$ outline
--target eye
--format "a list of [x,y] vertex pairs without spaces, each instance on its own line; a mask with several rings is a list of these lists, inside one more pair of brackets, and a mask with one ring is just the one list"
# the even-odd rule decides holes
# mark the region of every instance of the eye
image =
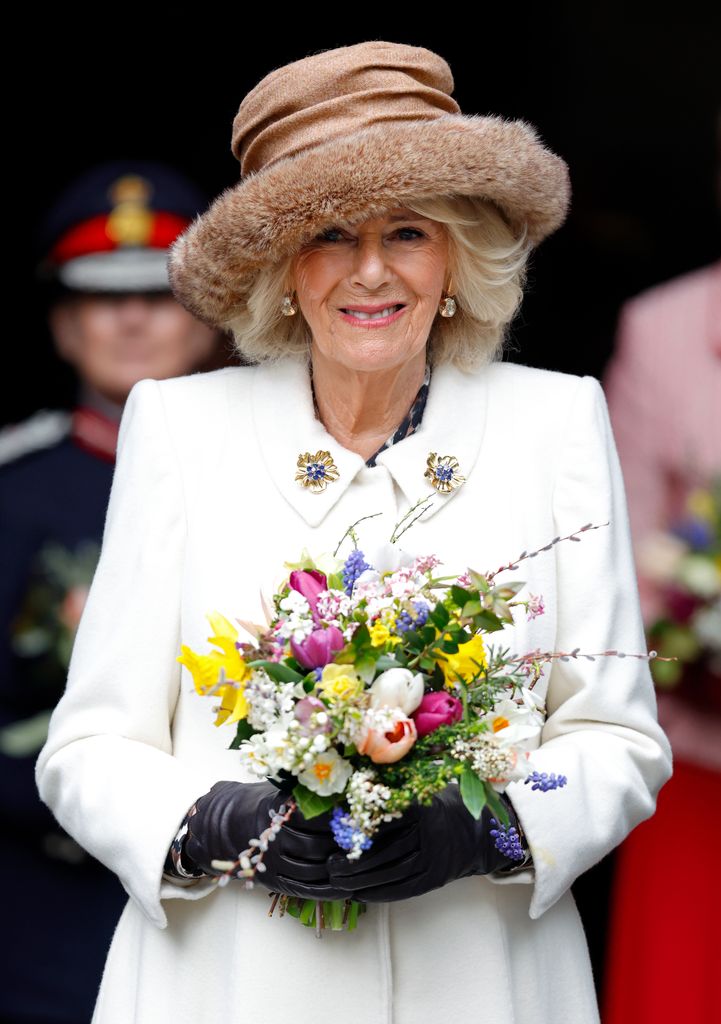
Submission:
[[[338,240],[338,238],[342,238],[342,232],[340,229],[331,227],[324,230],[316,236],[316,241],[324,241],[333,242]],[[332,236],[339,236],[337,238]]]
[[399,228],[397,234],[410,234],[414,238],[423,237],[423,233],[417,229],[409,227]]

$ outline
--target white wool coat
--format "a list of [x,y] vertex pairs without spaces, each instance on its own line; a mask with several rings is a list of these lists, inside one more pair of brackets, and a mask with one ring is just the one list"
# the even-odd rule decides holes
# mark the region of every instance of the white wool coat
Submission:
[[[362,550],[377,567],[394,568],[404,554],[435,553],[451,571],[495,569],[589,523],[607,524],[521,562],[498,579],[520,579],[545,600],[546,613],[528,622],[520,614],[501,636],[511,651],[645,652],[623,482],[603,392],[596,379],[499,362],[468,375],[448,365],[434,369],[421,429],[382,453],[373,469],[329,435],[314,416],[307,368],[292,358],[273,365],[228,368],[164,381],[142,380],[132,389],[123,416],[102,552],[75,644],[65,695],[56,709],[36,770],[40,794],[72,837],[118,874],[130,897],[111,945],[93,1024],[258,1024],[337,1024],[338,1019],[360,1024],[591,1024],[598,1021],[587,944],[569,885],[654,811],[657,792],[671,774],[670,747],[659,726],[648,663],[636,657],[556,660],[538,685],[549,710],[534,766],[568,776],[566,788],[542,794],[517,781],[508,790],[531,846],[534,866],[510,877],[475,875],[408,901],[370,906],[354,933],[327,933],[321,940],[291,917],[268,919],[268,890],[203,881],[183,887],[164,879],[162,863],[186,809],[218,779],[246,779],[229,744],[234,728],[214,728],[213,700],[196,695],[189,674],[175,661],[182,641],[198,651],[209,650],[207,611],[263,623],[261,590],[268,596],[283,577],[283,561],[332,550],[351,522],[381,512],[358,527]],[[298,454],[329,449],[341,475],[319,494],[294,481]],[[445,497],[423,478],[429,452],[456,456],[467,482]],[[393,546],[389,541],[394,526],[412,504],[431,492],[433,507]]]

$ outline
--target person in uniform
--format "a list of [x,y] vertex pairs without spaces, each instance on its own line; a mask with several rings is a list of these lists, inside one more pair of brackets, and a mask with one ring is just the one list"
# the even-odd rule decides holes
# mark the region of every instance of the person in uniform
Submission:
[[0,992],[1,1021],[76,1024],[89,1021],[107,949],[126,896],[117,878],[67,835],[38,797],[32,767],[46,736],[49,714],[63,692],[74,634],[98,555],[115,463],[116,441],[125,399],[134,384],[144,378],[162,379],[222,365],[221,335],[189,314],[171,295],[166,266],[168,247],[206,203],[206,197],[178,171],[158,163],[124,160],[96,166],[74,181],[49,209],[39,234],[42,246],[38,272],[56,352],[77,372],[78,394],[73,410],[46,409],[0,431],[0,542],[2,546],[0,676],[0,804],[3,820],[0,873],[29,883],[9,886],[10,933],[3,957],[4,977]]

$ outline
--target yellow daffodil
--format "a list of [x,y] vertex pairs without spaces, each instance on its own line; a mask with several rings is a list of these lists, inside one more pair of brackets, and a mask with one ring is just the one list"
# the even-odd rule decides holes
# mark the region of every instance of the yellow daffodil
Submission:
[[479,672],[480,667],[487,668],[487,661],[482,635],[475,634],[468,642],[459,645],[458,653],[443,655],[448,660],[440,661],[439,663],[444,674],[447,686],[451,686],[459,677],[465,682],[470,682]]
[[[221,703],[215,725],[236,721],[247,716],[248,706],[243,694],[245,681],[250,677],[251,672],[235,645],[239,633],[231,622],[218,612],[206,614],[214,634],[207,639],[218,648],[205,655],[198,654],[186,645],[181,645],[181,654],[176,659],[190,671],[198,695],[208,695],[211,691],[221,696]],[[222,669],[227,682],[215,690]]]
[[346,665],[330,664],[323,669],[321,678],[317,685],[317,690],[330,699],[335,700],[348,700],[357,696],[363,691],[364,685],[362,680],[353,669]]
[[401,638],[391,633],[387,626],[378,620],[370,628],[369,632],[372,646],[376,647],[380,647],[388,643],[394,646],[401,642]]

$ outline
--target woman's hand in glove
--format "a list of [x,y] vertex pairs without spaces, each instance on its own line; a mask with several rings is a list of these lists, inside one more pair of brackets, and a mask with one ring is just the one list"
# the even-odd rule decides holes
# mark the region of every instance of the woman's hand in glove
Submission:
[[[289,801],[289,795],[270,782],[246,783],[223,781],[217,783],[196,802],[196,812],[190,817],[183,852],[183,860],[213,876],[224,873],[212,867],[212,860],[235,861],[241,851],[247,849],[250,840],[259,836],[271,823],[270,813]],[[270,844],[262,859],[267,870],[255,872],[254,880],[275,891],[307,899],[328,900],[345,898],[347,894],[331,885],[328,873],[328,858],[339,849],[329,828],[330,815],[326,813],[307,820],[297,808]]]
[[[378,832],[379,846],[376,851],[376,839],[367,853],[352,862],[344,855],[334,854],[330,860],[330,885],[346,897],[365,902],[390,902],[414,897],[440,887],[455,879],[477,874],[484,874],[518,864],[495,847],[495,837],[491,835],[493,812],[486,805],[479,820],[474,819],[463,803],[458,784],[449,784],[443,791],[435,796],[430,806],[412,804],[399,821],[406,826],[398,831],[391,842],[384,835],[385,825]],[[517,818],[509,800],[502,794],[501,798],[509,814],[509,826],[519,827]]]

